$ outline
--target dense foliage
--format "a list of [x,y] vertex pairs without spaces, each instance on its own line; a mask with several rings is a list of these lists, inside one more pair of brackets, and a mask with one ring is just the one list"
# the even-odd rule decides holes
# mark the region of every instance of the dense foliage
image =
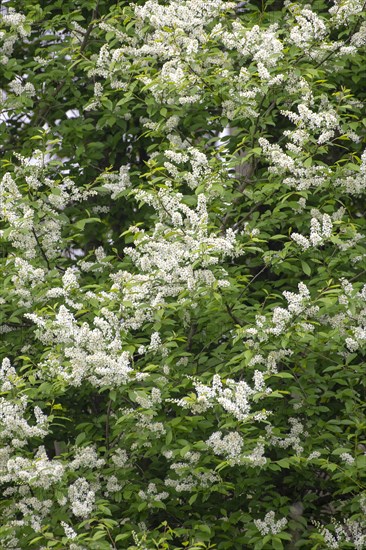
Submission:
[[94,0],[7,0],[1,10],[0,52],[2,98],[0,211],[1,215],[0,362],[0,548],[5,549],[191,549],[291,549],[366,548],[366,430],[365,360],[366,330],[366,252],[365,247],[366,137],[366,16],[364,0],[275,1],[177,0],[120,1]]

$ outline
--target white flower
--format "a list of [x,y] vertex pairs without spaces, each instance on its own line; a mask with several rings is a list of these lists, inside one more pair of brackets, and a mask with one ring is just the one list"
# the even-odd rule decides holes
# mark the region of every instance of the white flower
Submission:
[[275,512],[271,511],[265,515],[264,520],[258,519],[253,521],[255,525],[260,532],[263,537],[269,533],[275,535],[283,531],[286,526],[288,522],[286,518],[283,518],[279,520],[275,521]]
[[19,13],[14,10],[11,6],[7,11],[7,13],[2,13],[2,20],[5,25],[9,26],[15,30],[21,37],[27,37],[30,33],[30,29],[25,27],[26,18],[24,14]]
[[355,461],[354,457],[349,453],[345,452],[342,452],[344,453],[340,454],[340,459],[348,465],[352,465]]
[[131,186],[131,183],[129,175],[129,166],[121,166],[118,174],[114,174],[106,173],[101,176],[103,183],[103,188],[111,193],[111,198],[116,199],[124,191]]
[[68,495],[70,502],[72,512],[75,516],[80,517],[85,519],[89,517],[94,507],[95,497],[95,493],[90,487],[89,483],[83,478],[79,478],[68,488]]
[[328,10],[332,17],[332,21],[334,22],[336,26],[339,26],[347,23],[350,17],[359,13],[364,9],[364,4],[362,0],[335,0],[335,5]]
[[296,25],[290,30],[290,40],[300,48],[307,50],[310,47],[315,45],[319,42],[323,40],[327,32],[327,29],[325,24],[321,18],[309,8],[303,8],[299,14],[295,14]]
[[24,94],[29,97],[32,97],[36,92],[33,84],[29,82],[27,82],[23,85],[19,79],[16,78],[10,82],[9,85],[10,90],[16,95],[19,96],[23,94]]
[[118,467],[122,468],[126,466],[128,462],[128,457],[127,452],[123,449],[116,449],[115,453],[113,454],[111,458],[113,463]]
[[75,451],[75,458],[70,462],[68,467],[72,470],[76,470],[80,468],[84,468],[91,469],[95,468],[98,469],[102,467],[105,463],[105,459],[99,459],[95,447],[90,446],[86,447],[78,448]]
[[63,521],[61,521],[61,526],[63,527],[65,534],[66,538],[70,540],[75,539],[77,536],[77,534],[72,527],[65,522]]
[[214,432],[206,442],[207,445],[212,448],[214,454],[219,455],[223,455],[232,465],[240,463],[240,457],[242,449],[244,442],[242,436],[237,432],[231,432],[223,437],[221,430],[217,432]]

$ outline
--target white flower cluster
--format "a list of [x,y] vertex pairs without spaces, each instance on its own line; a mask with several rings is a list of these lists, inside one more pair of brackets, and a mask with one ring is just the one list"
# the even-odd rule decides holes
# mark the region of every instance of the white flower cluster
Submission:
[[226,3],[221,0],[210,0],[206,1],[200,0],[185,0],[182,2],[174,0],[165,6],[161,5],[155,0],[149,0],[142,6],[135,6],[135,13],[138,18],[145,22],[146,21],[153,27],[157,29],[161,29],[166,26],[172,29],[176,28],[185,31],[187,35],[194,35],[198,39],[205,37],[203,27],[207,25],[211,20],[222,12],[235,7],[235,2]]
[[[175,462],[170,465],[170,469],[174,471],[176,478],[168,477],[164,480],[167,487],[171,487],[178,492],[189,492],[195,489],[204,489],[220,482],[220,476],[212,470],[204,471],[197,467],[200,457],[200,453],[188,451],[184,456],[184,461],[179,462]],[[169,450],[165,455],[168,460],[171,456]]]
[[29,35],[31,31],[30,25],[26,21],[26,17],[23,13],[16,12],[14,8],[9,8],[9,10],[5,6],[0,15],[0,21],[5,27],[9,27],[10,32],[0,32],[0,41],[2,44],[0,47],[0,63],[4,65],[8,63],[13,52],[15,43],[20,39],[23,39]]
[[275,535],[279,533],[285,529],[287,525],[288,521],[286,518],[282,518],[276,521],[275,518],[275,512],[270,510],[265,516],[263,520],[259,519],[253,521],[255,525],[263,537],[264,536],[270,534]]
[[[78,265],[79,265],[81,271],[86,272],[92,271],[96,273],[102,273],[103,271],[112,267],[112,263],[107,260],[107,256],[103,248],[104,247],[97,247],[94,251],[95,261],[87,261],[83,259],[79,261]],[[92,293],[89,293],[88,296],[92,296]]]
[[[329,182],[331,174],[331,169],[327,166],[317,165],[304,167],[300,160],[296,159],[292,171],[292,175],[284,178],[283,183],[288,186],[297,190],[301,191],[313,188],[318,188]],[[270,172],[276,172],[277,168],[273,166],[270,166]]]
[[67,269],[62,277],[62,280],[63,286],[66,292],[70,292],[72,290],[77,289],[79,288],[78,277],[78,270],[74,266],[72,267]]
[[340,283],[344,294],[338,294],[338,305],[341,306],[341,310],[338,309],[333,315],[323,315],[319,320],[325,325],[329,325],[336,330],[338,334],[342,339],[348,352],[354,353],[364,348],[366,341],[366,309],[365,305],[366,297],[366,284],[358,291],[351,282],[344,278],[340,278]]
[[[35,532],[39,532],[41,530],[43,521],[48,517],[53,506],[52,500],[48,499],[42,500],[32,496],[24,496],[24,484],[22,491],[19,491],[18,500],[12,507],[11,504],[6,511],[6,515],[9,519],[15,515],[18,519],[21,514],[21,519],[12,520],[12,528],[23,527],[29,525]],[[11,492],[7,492],[7,496],[10,496]]]
[[333,532],[322,526],[318,523],[314,522],[323,538],[329,549],[335,549],[342,548],[344,543],[352,544],[352,548],[356,550],[364,550],[366,547],[365,521],[362,521],[347,520],[342,523],[339,523],[333,520]]
[[10,391],[16,387],[21,384],[21,378],[17,374],[15,368],[11,366],[10,360],[8,358],[4,358],[1,364],[0,369],[0,389],[1,393],[4,393]]
[[251,58],[258,63],[262,63],[263,67],[275,67],[279,61],[283,56],[283,44],[278,36],[278,27],[276,24],[270,25],[266,30],[255,24],[251,29],[246,28],[240,21],[234,21],[232,25],[232,32],[225,31],[219,23],[213,30],[213,35],[220,37],[226,48],[237,50],[240,55],[245,58]]
[[[166,434],[166,429],[162,422],[157,422],[153,421],[154,413],[144,413],[146,414],[139,413],[135,413],[134,416],[137,428],[145,434],[145,441],[150,437],[154,438],[160,438]],[[146,441],[146,442],[149,447],[149,441]]]
[[[258,109],[261,99],[261,86],[275,86],[282,83],[285,77],[282,73],[278,73],[279,61],[282,57],[284,45],[280,39],[277,25],[270,25],[266,30],[257,25],[249,28],[237,19],[227,28],[220,22],[213,29],[211,33],[212,38],[223,52],[220,64],[222,68],[219,73],[224,87],[229,86],[227,98],[222,101],[222,111],[224,116],[231,120],[235,118],[258,118]],[[225,54],[227,49],[237,51],[241,60],[245,59],[247,65],[251,64],[256,65],[257,71],[255,80],[248,69],[240,64],[240,70],[235,66],[230,66],[230,55]]]
[[344,452],[340,454],[340,458],[345,464],[350,465],[354,464],[355,460],[353,456],[349,453],[348,452]]
[[[16,155],[21,164],[17,169],[15,175],[8,173],[4,175],[0,183],[0,217],[7,223],[9,232],[7,238],[25,259],[32,259],[41,254],[49,260],[55,259],[61,252],[61,246],[62,240],[61,236],[62,228],[66,222],[64,217],[56,210],[63,210],[68,203],[84,200],[95,192],[94,191],[80,190],[70,178],[66,177],[60,183],[47,177],[47,168],[42,151],[36,150],[31,158],[25,158],[20,155]],[[41,179],[47,188],[47,192],[43,193],[32,204],[32,208],[25,200],[16,181],[25,179],[30,189],[38,189],[42,184]],[[4,231],[0,231],[1,236]]]
[[331,22],[337,26],[346,25],[351,17],[358,14],[364,10],[364,2],[361,0],[335,0],[335,5],[328,10],[332,17]]
[[119,468],[123,468],[124,467],[128,464],[128,459],[129,461],[128,455],[125,449],[118,448],[112,455],[111,458],[112,462]]
[[[260,364],[265,365],[267,373],[274,373],[278,372],[277,366],[279,362],[284,360],[286,357],[290,357],[294,352],[290,349],[285,348],[283,349],[278,349],[270,351],[266,357],[262,353],[257,353],[253,356],[249,362],[250,367]],[[262,329],[265,325],[266,321],[266,317],[262,318],[257,318],[256,324],[258,328],[254,328],[246,330],[246,334],[256,336],[258,333],[258,329]],[[252,345],[251,339],[246,343]],[[260,341],[262,338],[260,335]]]
[[[24,394],[17,403],[12,400],[0,397],[0,440],[10,440],[13,447],[21,447],[26,445],[28,439],[35,437],[43,438],[48,434],[48,420],[39,407],[34,407],[34,414],[36,422],[31,425],[24,416],[27,408],[27,398]],[[7,380],[2,383],[9,383],[8,373],[11,379],[12,375],[11,369],[9,373],[8,363],[2,364],[2,374],[6,376]]]
[[208,216],[205,195],[199,194],[196,209],[190,208],[182,202],[182,196],[166,189],[162,189],[156,194],[141,190],[136,193],[138,199],[152,205],[157,211],[161,220],[155,226],[152,234],[147,234],[141,229],[131,228],[130,232],[135,233],[135,246],[126,248],[125,253],[130,256],[139,273],[135,274],[125,271],[120,271],[111,275],[113,282],[110,298],[115,299],[116,291],[121,292],[122,302],[123,327],[127,329],[140,327],[146,319],[150,319],[154,310],[162,307],[167,297],[179,296],[185,289],[191,292],[210,287],[216,284],[223,287],[229,285],[225,279],[226,273],[224,269],[216,266],[223,257],[237,256],[236,234],[229,229],[224,236],[209,233]]
[[272,432],[273,432],[273,427],[270,425],[266,426],[266,430],[268,437],[268,441],[271,445],[286,449],[290,447],[294,450],[297,455],[301,455],[304,449],[301,444],[301,440],[300,436],[305,438],[309,435],[304,429],[303,424],[296,418],[289,418],[289,422],[291,426],[290,431],[288,435],[284,437],[274,436]]
[[73,528],[65,522],[64,521],[60,521],[62,522],[60,523],[64,530],[66,538],[70,540],[72,540],[76,538],[77,536],[77,534]]
[[366,43],[366,23],[364,22],[360,25],[359,31],[352,35],[351,40],[351,44],[359,48],[363,47]]
[[[283,184],[300,191],[331,184],[336,188],[341,189],[351,195],[359,195],[365,191],[366,183],[366,152],[362,152],[360,165],[355,164],[353,170],[349,163],[345,168],[341,167],[334,169],[322,164],[307,165],[300,156],[305,154],[304,148],[312,134],[320,145],[331,139],[340,126],[339,117],[324,99],[321,105],[317,111],[313,110],[305,103],[301,103],[298,107],[298,114],[288,110],[281,112],[296,124],[296,130],[285,130],[284,135],[290,140],[286,145],[287,153],[279,144],[270,144],[266,138],[259,138],[259,144],[270,165],[268,170],[272,173],[284,175]],[[311,103],[311,97],[306,103]]]
[[336,177],[334,181],[334,186],[340,188],[349,194],[357,196],[364,193],[366,189],[366,150],[364,150],[361,156],[361,163],[359,167],[357,165],[353,171],[348,168],[344,170],[340,177]]
[[104,173],[100,178],[103,183],[101,187],[111,193],[111,199],[117,199],[125,190],[131,186],[131,183],[129,173],[129,166],[121,166],[118,174]]
[[177,478],[179,479],[167,478],[165,481],[165,486],[173,488],[177,492],[191,492],[195,489],[204,489],[209,487],[220,482],[220,477],[215,472],[211,471],[202,471],[200,472],[194,472],[194,474],[189,473],[185,473],[184,476]]
[[307,51],[314,45],[323,40],[327,32],[327,29],[325,23],[318,15],[308,8],[301,9],[299,13],[296,13],[297,6],[296,4],[291,6],[293,12],[295,12],[295,18],[297,24],[293,26],[290,32],[290,41],[300,48]]
[[[22,201],[22,196],[11,174],[7,172],[3,177],[0,183],[0,216],[4,221],[8,222],[11,228],[11,232],[9,238],[15,248],[20,249],[27,258],[32,258],[36,256],[35,250],[37,245],[35,237],[33,233],[34,225],[33,216],[34,218],[34,212],[26,203]],[[0,231],[1,237],[4,231]]]
[[351,326],[351,336],[346,338],[345,341],[346,346],[350,352],[354,352],[358,350],[363,346],[366,341],[366,319],[364,315],[364,318],[359,320],[363,323],[359,326]]
[[253,450],[248,454],[243,455],[243,460],[244,464],[247,460],[251,466],[256,466],[260,467],[266,464],[267,460],[265,456],[264,457],[265,449],[264,442],[260,439]]
[[303,250],[307,250],[311,247],[317,248],[316,247],[324,245],[327,239],[329,239],[332,235],[333,225],[331,217],[327,214],[321,214],[316,217],[312,217],[310,225],[310,233],[309,237],[305,237],[305,236],[298,233],[292,233],[291,237]]
[[[188,145],[182,152],[174,149],[169,149],[164,152],[164,156],[169,160],[163,164],[172,178],[174,178],[175,184],[179,181],[185,182],[192,189],[194,189],[206,182],[207,192],[214,182],[214,178],[207,156],[196,148]],[[182,170],[181,165],[188,162],[191,166],[191,170]],[[185,144],[183,141],[183,147]]]
[[220,456],[224,456],[227,460],[230,465],[235,465],[241,463],[241,457],[242,449],[244,444],[243,437],[237,432],[231,432],[223,436],[222,431],[217,431],[212,434],[206,442],[207,445],[212,448],[213,453]]
[[[202,84],[200,77],[191,70],[192,56],[199,53],[200,46],[208,41],[210,35],[207,31],[207,25],[224,11],[235,7],[235,3],[218,0],[186,0],[182,1],[172,0],[168,5],[161,5],[155,0],[149,0],[141,6],[134,5],[134,15],[136,20],[135,35],[132,39],[124,33],[118,32],[114,33],[122,45],[111,51],[106,44],[100,50],[96,67],[89,72],[90,76],[95,75],[111,78],[112,87],[125,88],[125,79],[130,70],[131,64],[135,66],[139,63],[145,68],[143,81],[155,99],[161,103],[173,104],[177,102],[183,105],[199,101],[201,94],[198,89]],[[145,60],[146,56],[154,57],[160,60],[160,69],[146,72]],[[95,108],[98,104],[98,96],[87,105],[86,109]],[[113,25],[103,22],[100,27],[110,32]]]
[[87,380],[93,385],[97,387],[105,385],[124,385],[129,378],[131,370],[129,353],[121,350],[122,346],[120,332],[121,328],[119,319],[111,312],[103,307],[101,311],[101,316],[94,318],[92,326],[85,322],[79,325],[74,316],[65,306],[61,305],[54,320],[47,320],[35,314],[27,314],[25,315],[37,325],[37,336],[43,343],[48,344],[55,342],[62,344],[62,354],[68,365],[63,366],[51,350],[41,367],[44,377],[53,376],[59,376],[73,386],[79,386],[83,380]]
[[93,510],[95,502],[95,493],[90,487],[90,485],[85,478],[78,478],[73,484],[69,486],[68,493],[68,497],[70,501],[71,510],[74,515],[81,518],[86,519],[88,518]]
[[71,203],[81,202],[96,194],[96,191],[88,189],[80,189],[77,185],[71,178],[66,177],[59,183],[48,178],[46,180],[47,187],[51,190],[47,197],[47,201],[55,208],[58,210],[62,210]]
[[94,469],[99,469],[105,464],[105,460],[98,457],[95,447],[91,446],[76,448],[74,453],[75,457],[67,466],[72,470],[78,470],[79,468]]
[[323,101],[324,104],[321,107],[317,112],[310,109],[308,105],[302,103],[297,106],[298,114],[291,111],[282,111],[283,115],[288,117],[300,130],[309,131],[313,132],[315,135],[320,134],[316,140],[319,145],[324,143],[332,138],[339,127],[339,118],[335,110],[328,104]]
[[[226,379],[226,386],[224,389],[221,379],[219,375],[214,375],[211,387],[198,382],[194,382],[196,394],[194,398],[188,397],[178,400],[172,400],[182,407],[189,408],[194,414],[199,414],[213,407],[216,403],[220,404],[223,409],[240,421],[248,419],[251,412],[251,403],[253,396],[259,392],[270,393],[271,389],[265,386],[263,376],[257,370],[254,376],[254,388],[250,387],[245,381],[241,381],[237,382],[231,379]],[[254,416],[262,419],[266,417],[266,412]]]
[[111,493],[116,493],[120,492],[123,486],[119,483],[118,478],[114,475],[109,475],[106,480],[106,484],[104,494],[107,498]]
[[308,461],[315,460],[321,457],[321,452],[317,451],[312,451],[308,457],[307,458]]
[[[56,460],[50,460],[47,455],[44,447],[39,447],[33,459],[17,456],[10,456],[10,447],[5,447],[1,458],[0,477],[0,481],[3,483],[25,484],[31,487],[47,489],[51,486],[60,482],[64,474],[64,467],[62,463]],[[7,460],[4,460],[6,452],[8,455]]]
[[58,298],[63,297],[66,305],[73,309],[78,310],[82,309],[82,303],[74,301],[71,296],[75,290],[79,289],[79,284],[78,280],[80,275],[79,269],[75,266],[67,268],[62,278],[62,287],[54,286],[48,290],[46,294],[47,298]]
[[158,388],[152,388],[150,397],[144,393],[143,395],[140,391],[140,393],[136,395],[135,400],[141,407],[147,409],[151,409],[162,402],[161,393],[160,389]]
[[272,164],[270,168],[273,173],[280,174],[284,173],[287,171],[293,172],[295,166],[295,162],[293,158],[288,155],[283,151],[279,145],[275,144],[270,144],[266,138],[261,137],[258,141],[260,146],[262,149],[265,156],[269,159]]
[[23,85],[21,79],[17,78],[14,78],[9,84],[9,89],[17,96],[19,96],[23,94],[29,97],[31,97],[35,95],[35,90],[34,86],[31,82],[27,82]]
[[169,497],[169,493],[165,491],[158,493],[158,491],[155,483],[150,482],[146,490],[147,491],[141,490],[138,493],[139,498],[144,501],[147,501],[149,508],[153,507],[156,502],[161,502]]
[[151,352],[155,353],[161,350],[162,345],[161,338],[159,332],[153,332],[150,338],[150,343],[148,346],[148,350]]
[[[291,325],[293,325],[295,319],[303,321],[310,317],[316,315],[319,309],[318,306],[310,306],[310,293],[305,284],[301,282],[298,286],[299,293],[284,291],[283,294],[288,303],[287,308],[276,306],[273,310],[272,316],[269,320],[262,316],[258,316],[256,320],[256,327],[246,328],[242,332],[245,337],[247,346],[259,350],[262,342],[268,341],[272,335],[277,336],[287,331]],[[261,364],[266,364],[270,372],[275,372],[277,362],[284,357],[291,355],[291,350],[284,349],[270,351],[266,360],[261,352],[251,359],[250,365]],[[311,326],[307,327],[311,331]]]
[[13,28],[16,29],[20,36],[24,37],[28,36],[29,32],[24,29],[24,24],[26,20],[25,15],[20,13],[16,12],[14,8],[9,8],[7,12],[1,14],[1,19],[4,24]]
[[46,271],[40,267],[35,268],[30,262],[20,257],[14,257],[14,267],[17,273],[11,278],[14,285],[14,293],[18,298],[18,304],[29,309],[36,300],[35,295],[36,295],[35,290],[38,284],[43,283],[45,279]]

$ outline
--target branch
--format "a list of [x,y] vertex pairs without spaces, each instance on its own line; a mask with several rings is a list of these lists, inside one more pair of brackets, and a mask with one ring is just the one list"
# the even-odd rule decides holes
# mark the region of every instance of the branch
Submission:
[[193,338],[196,333],[197,329],[197,324],[193,323],[192,324],[190,327],[189,332],[187,338],[187,344],[186,349],[189,353],[190,352],[192,348]]
[[266,265],[254,276],[253,277],[248,283],[242,290],[237,299],[238,301],[242,296],[243,294],[256,279],[270,266]]
[[98,12],[99,0],[98,0],[96,5],[92,13],[92,16],[91,21],[92,21],[86,31],[84,36],[83,41],[80,47],[80,53],[82,53],[86,47],[88,42],[89,37],[91,33],[95,26],[94,22],[93,22],[96,17]]
[[[324,57],[323,60],[318,63],[315,67],[315,69],[319,68],[322,64],[326,62],[332,55],[339,51],[341,47],[350,42],[356,30],[360,18],[359,16],[350,34],[346,40],[339,46]],[[366,6],[366,1],[365,1],[362,7],[362,12],[365,10]]]
[[47,256],[42,246],[36,233],[34,228],[32,228],[32,232],[36,240],[38,246],[45,261],[47,265],[48,270],[51,270],[50,264]]
[[232,308],[228,303],[225,303],[226,309],[229,315],[236,324],[240,326],[244,326],[243,325],[240,319],[233,313]]
[[105,437],[106,447],[107,451],[109,451],[110,443],[109,439],[110,437],[110,418],[111,412],[112,402],[110,399],[107,408],[105,428]]

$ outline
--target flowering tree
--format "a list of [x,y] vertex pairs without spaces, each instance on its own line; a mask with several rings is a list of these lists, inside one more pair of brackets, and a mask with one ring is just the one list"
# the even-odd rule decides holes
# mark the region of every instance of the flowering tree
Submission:
[[133,1],[86,0],[43,2],[8,0],[1,11],[0,58],[2,69],[2,177],[0,187],[1,238],[0,405],[0,547],[6,549],[201,549],[366,548],[366,416],[365,373],[366,313],[365,192],[366,188],[365,115],[366,2],[359,0],[297,2],[202,0]]

